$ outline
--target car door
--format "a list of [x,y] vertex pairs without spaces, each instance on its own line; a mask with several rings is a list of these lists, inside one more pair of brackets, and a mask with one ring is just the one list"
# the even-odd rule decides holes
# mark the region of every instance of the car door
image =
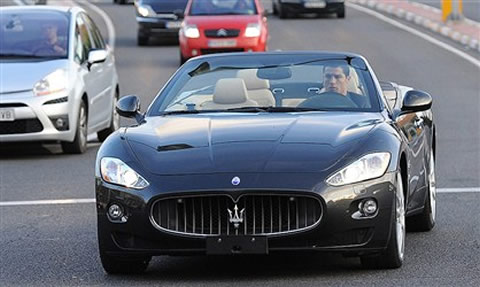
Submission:
[[98,92],[92,101],[92,105],[98,106],[98,114],[97,114],[99,126],[100,124],[102,129],[107,126],[111,118],[111,113],[112,111],[114,91],[115,87],[113,82],[114,66],[113,56],[107,47],[103,38],[99,30],[91,18],[87,15],[83,14],[84,19],[92,42],[92,49],[99,49],[106,50],[108,53],[107,59],[103,62],[94,64],[90,67],[90,73],[95,77],[97,86],[96,88]]
[[90,133],[93,127],[98,124],[98,107],[92,106],[92,103],[94,99],[99,92],[98,85],[98,81],[88,67],[88,63],[87,61],[89,52],[92,48],[92,44],[85,22],[81,16],[77,14],[75,32],[75,61],[80,65],[77,71],[82,79],[83,89],[87,95],[88,103],[88,132]]

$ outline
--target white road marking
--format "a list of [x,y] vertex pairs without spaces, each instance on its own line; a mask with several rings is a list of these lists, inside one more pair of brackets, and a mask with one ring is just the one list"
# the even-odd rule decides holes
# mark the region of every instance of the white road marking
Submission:
[[480,187],[474,187],[470,188],[437,188],[437,192],[440,193],[480,193]]
[[[18,206],[37,205],[56,205],[73,204],[96,203],[95,198],[86,198],[84,199],[70,199],[48,200],[43,200],[21,201],[0,201],[0,207]],[[437,188],[437,193],[480,193],[480,187],[473,187],[471,188]]]
[[93,10],[101,16],[105,22],[107,26],[108,34],[108,44],[112,51],[114,50],[115,46],[115,42],[116,34],[113,22],[109,16],[101,9],[95,5],[90,3],[87,1],[82,1],[80,2],[77,0],[78,3],[83,4],[87,6],[91,9]]
[[436,39],[426,34],[387,17],[382,14],[361,6],[348,2],[347,1],[346,5],[357,10],[368,14],[377,18],[394,26],[417,36],[448,51],[462,58],[480,68],[480,61],[464,52],[454,47]]
[[91,203],[95,203],[95,199],[93,198],[89,198],[87,199],[71,199],[49,200],[43,200],[21,201],[1,201],[0,203],[0,207],[11,206],[15,206],[36,205],[49,205],[70,204]]

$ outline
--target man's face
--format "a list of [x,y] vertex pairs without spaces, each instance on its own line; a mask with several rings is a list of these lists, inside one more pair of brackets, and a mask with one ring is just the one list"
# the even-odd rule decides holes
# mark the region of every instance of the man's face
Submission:
[[344,73],[341,67],[326,67],[324,71],[324,85],[325,91],[330,92],[334,92],[339,93],[343,95],[347,95],[347,86],[349,78]]
[[46,25],[44,26],[43,27],[43,32],[46,38],[47,39],[51,41],[52,40],[56,40],[57,34],[57,27],[53,25]]

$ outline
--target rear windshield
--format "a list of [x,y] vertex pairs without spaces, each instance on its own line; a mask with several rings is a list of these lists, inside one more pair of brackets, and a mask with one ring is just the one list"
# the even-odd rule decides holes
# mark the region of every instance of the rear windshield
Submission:
[[69,19],[68,15],[62,12],[52,11],[2,11],[2,15],[0,18],[0,57],[5,58],[13,58],[17,57],[22,58],[30,57],[35,58],[68,58]]
[[187,4],[188,0],[142,0],[138,3],[142,5],[144,5],[143,4],[151,6],[155,12],[160,13],[171,13],[177,10],[179,10],[184,11]]
[[190,10],[189,15],[195,16],[206,15],[253,15],[258,14],[254,0],[193,0]]

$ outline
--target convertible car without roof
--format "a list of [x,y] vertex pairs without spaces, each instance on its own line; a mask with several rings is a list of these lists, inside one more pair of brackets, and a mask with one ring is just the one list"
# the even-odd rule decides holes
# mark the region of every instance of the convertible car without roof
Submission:
[[127,273],[144,271],[153,255],[176,255],[267,254],[286,251],[308,251],[340,252],[349,256],[359,256],[363,265],[375,268],[399,268],[404,260],[406,228],[427,231],[434,227],[436,212],[435,171],[435,126],[431,109],[432,99],[429,94],[390,82],[379,82],[365,58],[355,54],[324,52],[270,52],[247,54],[240,53],[203,56],[190,60],[175,73],[151,104],[145,114],[140,113],[140,100],[134,95],[122,97],[116,107],[120,115],[137,119],[137,125],[122,128],[107,138],[99,150],[96,161],[96,192],[99,250],[104,269],[109,273]]

